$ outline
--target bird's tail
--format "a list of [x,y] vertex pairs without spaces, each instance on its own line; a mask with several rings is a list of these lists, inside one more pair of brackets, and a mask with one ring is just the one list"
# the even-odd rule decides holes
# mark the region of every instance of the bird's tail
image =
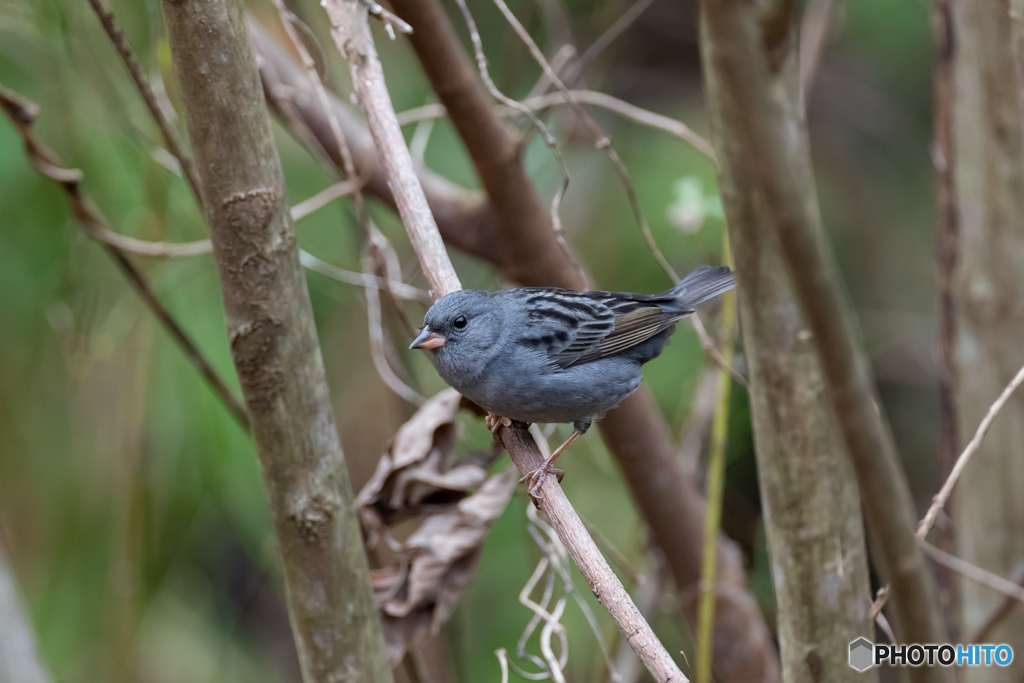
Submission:
[[675,298],[675,304],[682,310],[690,310],[698,305],[735,287],[736,283],[735,274],[727,265],[716,268],[706,265],[702,265],[660,296]]

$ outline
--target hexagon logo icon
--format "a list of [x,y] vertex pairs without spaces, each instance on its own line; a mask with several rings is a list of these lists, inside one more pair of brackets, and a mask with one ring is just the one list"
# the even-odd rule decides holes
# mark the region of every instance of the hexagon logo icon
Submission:
[[861,637],[849,644],[849,663],[851,667],[858,671],[862,672],[873,666],[873,644],[865,638]]

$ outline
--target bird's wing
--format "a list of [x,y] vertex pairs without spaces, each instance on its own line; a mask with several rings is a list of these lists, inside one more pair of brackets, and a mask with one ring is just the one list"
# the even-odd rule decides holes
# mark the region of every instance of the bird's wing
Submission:
[[519,342],[545,351],[553,365],[563,368],[604,358],[620,353],[653,337],[690,312],[664,308],[664,304],[672,303],[670,298],[622,293],[600,292],[579,293],[568,290],[541,288],[525,289],[528,313],[526,326]]

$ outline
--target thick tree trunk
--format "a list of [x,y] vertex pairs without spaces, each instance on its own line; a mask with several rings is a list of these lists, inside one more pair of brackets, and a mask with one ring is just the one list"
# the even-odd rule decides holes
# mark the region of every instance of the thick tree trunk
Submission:
[[[718,135],[736,149],[727,156],[744,155],[751,183],[741,191],[756,193],[759,224],[776,239],[807,326],[806,338],[814,346],[834,418],[863,495],[863,508],[881,573],[891,584],[892,608],[890,615],[900,642],[919,643],[943,642],[946,638],[937,601],[934,581],[913,532],[916,524],[913,503],[889,429],[879,410],[870,372],[848,304],[842,295],[831,254],[821,229],[817,205],[806,189],[811,185],[804,133],[785,95],[780,94],[780,75],[792,58],[790,42],[796,40],[794,26],[799,3],[789,0],[754,3],[743,0],[706,0],[702,4],[702,39],[705,68],[720,115],[730,117]],[[939,667],[917,667],[907,671],[914,681],[950,681],[950,672]]]
[[345,463],[336,431],[313,316],[290,217],[281,168],[240,1],[236,0],[166,0],[164,4],[170,46],[180,87],[222,287],[232,355],[243,388],[281,557],[290,613],[304,679],[308,682],[341,680],[391,682],[379,622],[370,589],[367,564]]
[[[733,141],[744,116],[720,85],[722,74],[708,67],[705,72],[713,139],[720,166],[720,186],[739,279],[739,296],[744,345],[750,369],[750,390],[758,467],[775,590],[783,680],[794,683],[865,681],[877,674],[856,672],[848,663],[848,643],[873,632],[869,609],[869,579],[858,485],[826,399],[824,383],[806,321],[799,308],[776,236],[777,226],[766,224],[778,217],[764,209],[755,158]],[[771,93],[793,135],[788,162],[800,179],[809,215],[817,216],[817,204],[800,93],[796,40],[782,47],[781,63],[764,85]],[[704,39],[705,66],[715,64],[708,53],[719,47]]]
[[[1022,17],[1012,17],[1009,0],[964,0],[953,3],[953,38],[955,49],[955,120],[956,196],[960,225],[960,269],[956,285],[959,379],[957,398],[961,436],[970,436],[994,399],[1024,363],[1024,141],[1021,136],[1024,113],[1014,46],[1019,45]],[[966,560],[1002,576],[1013,577],[1024,559],[1024,498],[1019,491],[1024,478],[1024,394],[1017,392],[1005,406],[962,476],[957,492],[954,513],[958,554]],[[962,638],[970,638],[1003,600],[1002,596],[966,578],[960,584]],[[1018,652],[1024,650],[1024,609],[1012,611],[987,637],[988,642],[1008,643]],[[1020,680],[1017,667],[976,667],[963,670],[963,680],[973,683]]]

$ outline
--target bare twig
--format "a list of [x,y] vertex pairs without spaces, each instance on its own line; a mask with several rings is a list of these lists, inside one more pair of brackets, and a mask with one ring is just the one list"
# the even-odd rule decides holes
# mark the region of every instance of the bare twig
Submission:
[[292,207],[291,212],[292,220],[297,222],[322,208],[338,198],[356,193],[359,189],[358,180],[343,180],[328,187],[309,198]]
[[425,196],[416,175],[416,170],[396,118],[387,89],[383,87],[384,77],[366,22],[366,8],[351,0],[330,0],[325,4],[331,23],[331,33],[341,53],[349,64],[356,96],[365,113],[370,130],[393,190],[397,206],[418,257],[435,294],[439,295],[462,288],[448,257]]
[[[679,276],[659,249],[651,231],[644,218],[629,173],[617,152],[611,144],[611,140],[596,122],[572,96],[570,91],[551,66],[536,43],[508,7],[504,0],[493,0],[503,15],[527,47],[534,59],[540,66],[549,79],[565,98],[568,104],[595,137],[595,146],[607,153],[623,185],[636,221],[649,248],[657,261],[673,283],[679,281]],[[463,5],[466,0],[458,0]],[[536,118],[531,111],[530,116]]]
[[428,292],[396,280],[387,281],[383,278],[372,275],[368,277],[363,273],[358,273],[340,268],[324,261],[304,250],[300,250],[300,259],[303,266],[309,270],[331,279],[348,284],[364,287],[369,286],[367,282],[372,282],[375,287],[383,289],[390,289],[399,298],[418,301],[429,305],[433,300]]
[[1009,399],[1013,392],[1024,383],[1024,368],[1023,366],[989,408],[986,414],[979,424],[972,438],[958,458],[948,478],[934,499],[926,514],[918,526],[917,539],[923,540],[934,525],[938,515],[945,504],[964,469],[978,448],[999,412]]
[[632,5],[607,29],[587,48],[573,66],[571,75],[566,80],[570,82],[574,81],[587,71],[597,57],[638,20],[641,15],[658,0],[639,0]]
[[[989,638],[995,627],[1008,617],[1013,610],[1022,602],[1013,595],[1006,595],[1001,603],[994,608],[975,633],[964,642],[979,643],[989,642]],[[1012,581],[1019,587],[1024,588],[1024,564],[1019,564]]]
[[239,0],[206,0],[202,2],[163,1],[169,45],[185,111],[221,281],[231,353],[250,412],[271,518],[280,554],[290,618],[304,681],[359,679],[375,683],[389,683],[392,679],[369,581],[369,573],[344,456],[339,442],[310,300],[288,207],[283,174],[243,12]]
[[368,250],[363,257],[364,290],[367,309],[368,327],[370,338],[370,348],[372,360],[381,378],[390,389],[403,399],[415,406],[421,406],[425,402],[424,398],[399,378],[389,364],[387,357],[382,314],[377,280],[383,278],[375,277],[373,259]]
[[159,299],[143,275],[130,261],[119,246],[123,241],[111,242],[104,238],[116,234],[107,227],[106,223],[82,191],[81,185],[82,175],[79,170],[65,168],[61,159],[33,136],[32,125],[39,107],[0,85],[0,105],[20,133],[28,160],[37,170],[59,183],[67,196],[78,223],[86,234],[99,242],[128,280],[132,287],[204,378],[242,428],[248,430],[249,422],[246,410],[186,332]]
[[[559,538],[581,571],[599,601],[608,609],[620,631],[657,681],[683,681],[687,680],[661,645],[587,533],[585,528],[553,476],[548,476],[542,484],[539,503],[541,510],[547,515]],[[531,472],[543,463],[541,454],[527,431],[513,426],[500,429],[499,436],[521,472]]]
[[922,540],[921,545],[927,555],[937,562],[972,580],[984,585],[1018,602],[1024,602],[1024,588],[1017,582],[1012,581],[995,574],[942,550]]
[[[709,142],[682,122],[637,106],[610,95],[596,91],[575,89],[569,91],[573,99],[580,103],[603,108],[638,124],[662,131],[679,138],[689,144],[716,163],[715,153]],[[429,104],[399,113],[398,118],[402,126],[426,119],[443,117],[447,115],[447,109],[442,104]],[[527,98],[519,103],[532,111],[553,106],[568,106],[568,101],[562,93],[550,93]],[[511,115],[520,111],[513,107],[499,105],[497,109],[501,115]]]
[[[365,112],[380,155],[391,181],[397,203],[425,274],[439,296],[458,289],[460,285],[429,210],[387,92],[382,69],[371,38],[366,20],[366,11],[357,0],[328,0],[326,7],[332,25],[332,35],[349,64],[358,99]],[[542,487],[543,498],[542,507],[552,520],[560,538],[590,583],[596,594],[658,681],[686,681],[641,616],[588,535],[562,491],[551,476]],[[503,442],[522,473],[530,472],[542,463],[541,456],[528,432],[507,428],[502,430]]]
[[111,42],[117,51],[133,82],[147,110],[159,129],[169,151],[177,161],[193,195],[201,208],[202,204],[200,185],[194,164],[185,149],[173,125],[168,121],[155,96],[130,45],[125,38],[122,30],[118,24],[115,16],[103,0],[89,0],[90,5],[100,21]]
[[537,130],[541,133],[546,145],[551,151],[562,179],[561,186],[552,199],[550,213],[552,229],[567,259],[573,264],[584,287],[588,284],[589,278],[576,258],[567,242],[560,215],[560,205],[568,189],[570,181],[569,173],[559,146],[552,133],[537,115],[529,108],[501,92],[490,75],[481,38],[474,19],[465,0],[455,0],[461,11],[469,31],[480,75],[490,94],[498,101],[526,116]]

